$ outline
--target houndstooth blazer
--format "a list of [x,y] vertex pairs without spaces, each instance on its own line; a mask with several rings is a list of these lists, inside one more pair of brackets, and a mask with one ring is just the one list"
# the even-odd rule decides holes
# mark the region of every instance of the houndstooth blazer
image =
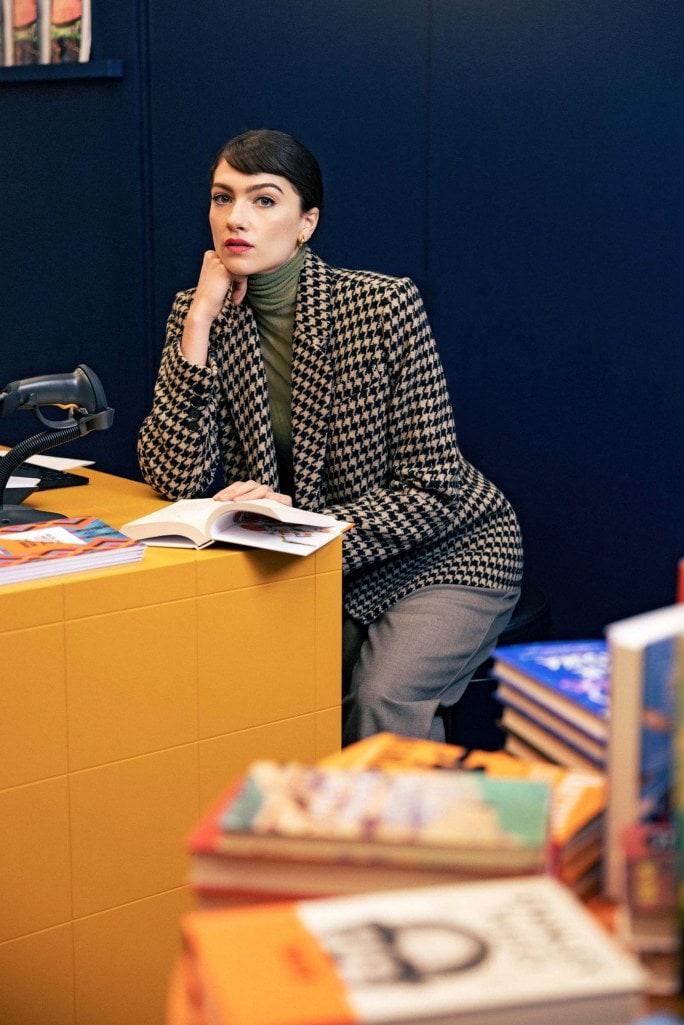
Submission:
[[[346,612],[367,624],[418,587],[444,583],[503,589],[518,585],[522,571],[522,545],[516,516],[504,496],[460,454],[444,375],[420,295],[412,281],[369,272],[334,269],[308,251],[299,282],[292,351],[292,416],[296,506],[334,514],[355,524],[343,542],[344,597]],[[152,410],[141,427],[138,448],[142,477],[166,497],[173,499],[200,496],[212,482],[220,462],[226,482],[252,479],[279,489],[275,448],[270,422],[266,379],[255,318],[247,301],[236,307],[228,299],[212,326],[208,366],[199,367],[187,362],[179,349],[184,323],[195,289],[178,293],[171,311]]]

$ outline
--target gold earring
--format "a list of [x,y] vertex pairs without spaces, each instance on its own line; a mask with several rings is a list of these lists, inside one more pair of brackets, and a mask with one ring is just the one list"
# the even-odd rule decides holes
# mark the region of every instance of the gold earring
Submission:
[[301,234],[297,239],[297,247],[300,248],[306,243],[307,239],[307,237],[303,234]]

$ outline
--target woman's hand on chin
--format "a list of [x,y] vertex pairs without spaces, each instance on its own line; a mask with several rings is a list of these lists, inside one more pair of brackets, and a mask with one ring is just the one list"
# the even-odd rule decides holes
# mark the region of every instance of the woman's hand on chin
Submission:
[[225,502],[240,500],[267,499],[279,502],[288,506],[292,506],[292,500],[290,496],[275,491],[267,485],[263,485],[251,480],[246,481],[236,481],[220,491],[214,496],[214,500]]
[[208,250],[204,255],[202,266],[193,302],[193,307],[210,322],[219,314],[227,295],[229,296],[234,305],[239,305],[244,298],[247,288],[247,277],[234,275],[226,269],[216,251]]

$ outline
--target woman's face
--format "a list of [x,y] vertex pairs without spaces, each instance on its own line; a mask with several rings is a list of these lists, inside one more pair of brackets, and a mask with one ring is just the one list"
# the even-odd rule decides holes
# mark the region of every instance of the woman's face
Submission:
[[319,213],[317,207],[302,213],[300,197],[287,179],[270,173],[244,174],[222,160],[215,171],[211,191],[210,224],[215,251],[230,274],[245,276],[273,271],[290,259],[296,251],[299,238],[308,239],[316,227]]

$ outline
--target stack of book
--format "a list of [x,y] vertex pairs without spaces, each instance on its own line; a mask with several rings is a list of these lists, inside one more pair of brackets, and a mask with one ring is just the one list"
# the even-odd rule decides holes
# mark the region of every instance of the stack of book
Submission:
[[496,648],[493,674],[498,681],[497,696],[503,707],[501,722],[506,734],[505,749],[520,758],[546,759],[562,766],[593,772],[604,772],[607,766],[608,716],[610,697],[610,654],[606,641],[601,640],[537,642]]
[[404,1023],[423,1025],[535,1025],[546,1022],[562,1025],[625,1025],[645,1013],[642,970],[635,960],[622,950],[573,895],[557,881],[547,877],[524,877],[265,905],[259,907],[196,911],[184,916],[181,926],[186,949],[184,987],[175,999],[186,1003],[186,1014],[173,1019],[219,1025],[349,1025]]
[[585,899],[597,893],[600,883],[606,783],[603,776],[570,770],[541,761],[518,760],[504,752],[469,751],[461,747],[382,733],[350,746],[312,766],[259,763],[224,792],[188,839],[191,858],[190,882],[204,906],[240,902],[324,895],[452,881],[457,879],[537,871],[554,875]]
[[320,764],[359,769],[381,769],[388,772],[446,769],[483,772],[492,777],[500,778],[542,780],[551,787],[551,799],[547,861],[547,871],[566,883],[580,897],[587,899],[597,893],[601,883],[604,818],[607,789],[605,775],[574,770],[552,764],[543,759],[519,759],[504,751],[481,751],[448,744],[385,733],[380,733],[345,748],[323,759]]
[[0,584],[22,583],[40,578],[82,571],[95,570],[136,562],[143,558],[144,546],[121,533],[99,519],[92,517],[74,517],[0,527]]
[[546,780],[495,778],[481,772],[393,772],[258,761],[219,800],[188,839],[191,857],[190,882],[204,905],[289,899],[436,884],[464,879],[545,872],[549,856],[550,785]]

